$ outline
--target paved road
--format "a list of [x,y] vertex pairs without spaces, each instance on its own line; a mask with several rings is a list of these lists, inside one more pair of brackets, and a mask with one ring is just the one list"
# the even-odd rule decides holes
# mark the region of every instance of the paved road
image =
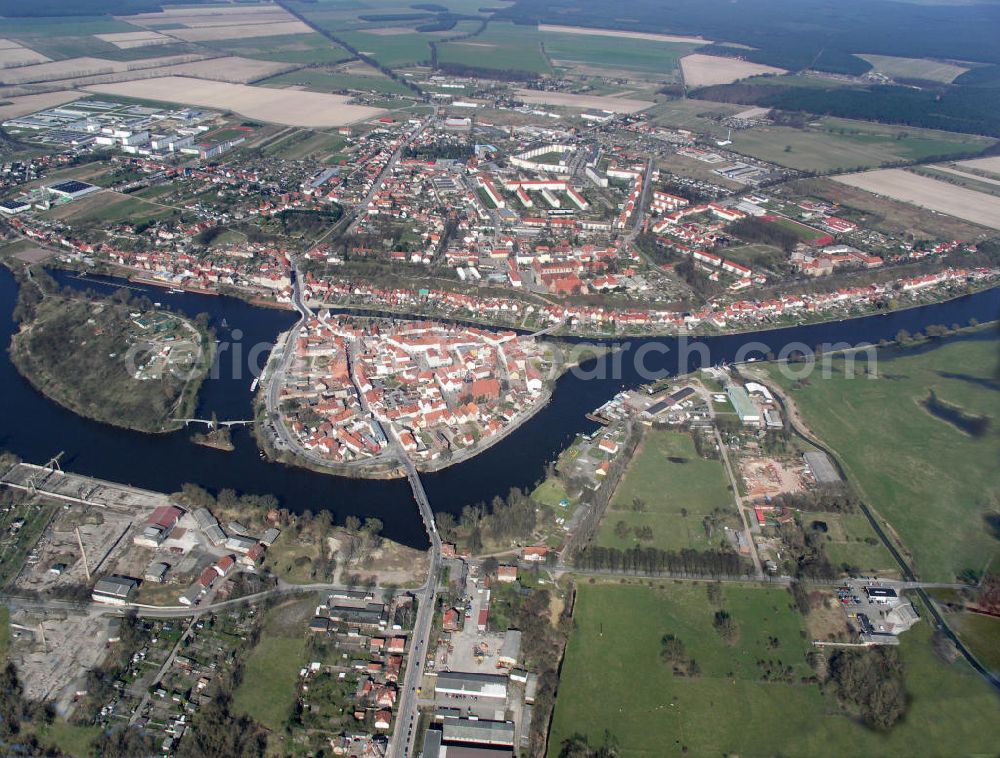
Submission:
[[436,602],[437,580],[441,563],[441,541],[430,504],[413,463],[405,454],[394,430],[389,430],[390,444],[394,447],[405,470],[431,542],[431,557],[427,583],[418,594],[418,611],[411,639],[409,660],[397,709],[396,722],[387,754],[391,758],[407,758],[416,754],[415,740],[419,715],[416,688],[420,686],[429,645]]

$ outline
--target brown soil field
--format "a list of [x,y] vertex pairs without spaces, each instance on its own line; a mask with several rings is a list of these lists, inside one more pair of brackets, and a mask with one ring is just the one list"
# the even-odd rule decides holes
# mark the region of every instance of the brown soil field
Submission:
[[995,157],[980,158],[958,162],[956,165],[962,168],[973,169],[990,173],[1000,176],[1000,156],[993,156]]
[[143,71],[143,76],[185,76],[241,84],[269,77],[293,68],[294,64],[249,59],[236,56],[222,57]]
[[295,20],[283,9],[274,5],[235,5],[226,7],[169,7],[162,11],[121,17],[125,22],[141,26],[152,24],[181,24],[190,28],[200,27],[270,23]]
[[994,179],[978,175],[961,169],[956,167],[945,165],[934,165],[930,168],[943,172],[955,175],[957,177],[972,180],[986,184],[995,185],[1000,186],[1000,179]]
[[189,62],[194,56],[179,55],[144,59],[140,61],[119,61],[90,57],[79,57],[22,67],[6,72],[3,79],[8,84],[38,83],[52,81],[60,81],[95,76],[140,71]]
[[236,38],[265,37],[282,35],[305,34],[312,31],[305,23],[294,20],[285,22],[220,26],[204,27],[174,30],[170,30],[170,34],[179,39],[190,42],[212,41]]
[[232,111],[254,119],[293,126],[312,127],[341,126],[369,119],[384,112],[380,109],[350,104],[347,97],[330,94],[252,87],[243,85],[168,76],[156,78],[87,87],[89,91],[104,94],[180,103]]
[[378,36],[396,36],[406,34],[414,33],[415,29],[404,27],[383,27],[381,28],[364,29],[363,31]]
[[516,97],[526,103],[577,108],[584,110],[598,109],[618,113],[634,113],[653,106],[653,101],[637,100],[607,96],[591,96],[552,92],[546,92],[531,90],[516,90]]
[[0,39],[0,68],[4,68],[24,65],[42,63],[51,60],[42,54],[28,48],[15,41],[6,39]]
[[748,77],[766,74],[784,74],[785,70],[774,67],[743,61],[738,59],[698,54],[691,54],[680,59],[685,84],[691,87],[697,87],[731,83]]
[[0,104],[0,121],[15,118],[60,105],[83,97],[84,93],[69,91],[57,91],[40,94],[32,94],[9,98],[9,104]]
[[111,33],[94,35],[100,39],[110,43],[121,49],[126,49],[174,43],[174,39],[154,31],[141,31],[137,32]]
[[633,32],[618,30],[601,29],[559,25],[539,24],[537,29],[542,32],[550,32],[572,34],[613,37],[664,42],[707,44],[711,41],[701,37],[668,35],[652,33]]
[[834,181],[962,219],[994,229],[1000,230],[1000,198],[980,193],[922,176],[900,169],[884,169],[834,177]]

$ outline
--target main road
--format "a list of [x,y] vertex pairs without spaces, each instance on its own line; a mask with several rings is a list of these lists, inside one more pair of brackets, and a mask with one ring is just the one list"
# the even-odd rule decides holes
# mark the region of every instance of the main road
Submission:
[[423,675],[424,665],[429,647],[436,601],[437,583],[441,562],[441,540],[435,524],[433,512],[414,464],[405,453],[394,429],[390,428],[388,436],[401,464],[405,470],[431,542],[431,557],[427,582],[417,594],[418,610],[410,642],[409,660],[397,709],[396,722],[387,754],[388,758],[409,758],[415,754],[415,741],[419,717],[417,691]]

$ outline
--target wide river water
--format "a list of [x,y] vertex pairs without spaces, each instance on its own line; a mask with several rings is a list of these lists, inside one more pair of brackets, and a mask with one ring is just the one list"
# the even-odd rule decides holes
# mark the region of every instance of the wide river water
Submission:
[[[192,482],[214,491],[229,487],[241,492],[273,494],[291,511],[330,509],[340,523],[348,514],[381,518],[386,536],[415,547],[426,547],[426,535],[406,480],[360,480],[326,475],[263,460],[248,428],[234,430],[235,452],[217,451],[190,443],[191,430],[156,436],[128,431],[80,417],[40,395],[17,373],[6,354],[0,362],[0,390],[4,394],[0,416],[0,447],[39,464],[63,450],[62,466],[75,472],[164,492],[177,491],[183,483]],[[475,458],[421,478],[434,510],[458,513],[467,504],[486,502],[514,487],[531,487],[543,476],[545,467],[578,433],[592,431],[597,425],[584,417],[623,388],[640,386],[650,380],[635,360],[640,354],[647,369],[675,374],[709,363],[715,364],[779,351],[794,342],[810,347],[824,343],[873,343],[894,337],[902,328],[913,333],[933,324],[967,324],[971,317],[985,322],[1000,317],[1000,288],[943,303],[849,320],[736,335],[698,338],[703,348],[682,356],[679,338],[635,339],[619,355],[617,371],[606,358],[594,376],[570,372],[559,379],[551,401],[520,428]],[[222,346],[211,378],[203,384],[197,416],[207,419],[214,411],[220,420],[250,418],[253,375],[245,359],[255,345],[268,345],[297,320],[292,312],[254,306],[230,297],[171,292],[157,287],[138,287],[121,279],[99,278],[82,281],[66,271],[51,272],[62,285],[108,292],[125,283],[145,293],[154,301],[191,317],[206,312]],[[0,339],[6,347],[15,328],[12,318],[18,284],[7,269],[0,266]],[[753,341],[759,348],[740,357],[740,350]],[[232,344],[243,356],[234,361]],[[260,352],[258,366],[266,360],[266,352]],[[596,368],[593,361],[582,369]]]

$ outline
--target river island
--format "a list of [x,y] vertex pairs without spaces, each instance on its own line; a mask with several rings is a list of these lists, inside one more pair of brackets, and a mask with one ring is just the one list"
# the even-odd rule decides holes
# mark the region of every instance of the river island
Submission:
[[74,413],[122,428],[151,433],[171,432],[181,428],[195,407],[198,392],[211,364],[212,347],[207,330],[192,320],[154,306],[146,297],[134,298],[124,289],[108,298],[57,288],[42,273],[22,283],[22,293],[17,314],[21,328],[11,341],[10,354],[14,366],[37,390]]

